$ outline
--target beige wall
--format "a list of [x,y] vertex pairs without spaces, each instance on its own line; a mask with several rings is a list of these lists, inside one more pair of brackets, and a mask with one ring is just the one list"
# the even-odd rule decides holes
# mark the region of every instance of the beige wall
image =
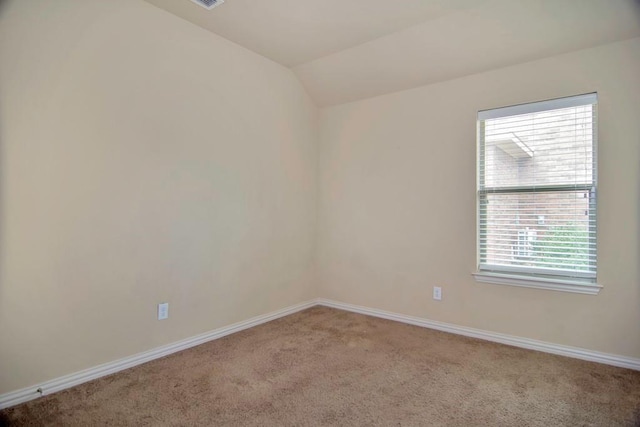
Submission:
[[[320,295],[341,301],[497,332],[640,358],[640,247],[638,230],[640,199],[640,38],[624,42],[612,44],[331,108],[322,111],[320,147],[319,281]],[[475,283],[471,275],[476,266],[476,201],[475,196],[476,114],[479,110],[595,91],[599,93],[599,280],[605,287],[598,296],[593,296]],[[431,298],[432,286],[443,286],[443,301],[437,302]]]
[[[152,348],[316,297],[314,279],[317,112],[291,71],[139,0],[12,0],[0,7],[0,394]],[[156,303],[170,302],[170,319],[156,321]]]

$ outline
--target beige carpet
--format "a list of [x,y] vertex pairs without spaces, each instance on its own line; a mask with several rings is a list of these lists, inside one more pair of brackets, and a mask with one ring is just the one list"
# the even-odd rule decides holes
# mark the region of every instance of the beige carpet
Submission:
[[42,425],[81,426],[104,425],[305,426],[309,425],[420,426],[636,426],[640,418],[640,372],[617,368],[515,348],[322,307],[317,307],[156,361],[0,412],[1,423],[12,425]]

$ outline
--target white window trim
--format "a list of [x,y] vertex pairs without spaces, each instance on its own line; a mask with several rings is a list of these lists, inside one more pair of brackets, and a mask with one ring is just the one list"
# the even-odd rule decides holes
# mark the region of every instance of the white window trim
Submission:
[[[587,278],[575,278],[559,276],[554,277],[529,275],[521,273],[497,272],[489,270],[482,270],[478,264],[476,271],[472,274],[477,282],[556,291],[592,295],[598,295],[603,286],[595,281],[595,276],[591,281]],[[478,111],[477,121],[513,115],[525,114],[583,105],[590,103],[597,103],[597,92],[581,95],[523,104],[488,110]],[[598,178],[597,167],[594,171],[594,191],[597,184]],[[594,149],[597,154],[598,140],[596,135],[594,142]],[[594,128],[597,135],[597,123],[594,123]],[[477,253],[479,257],[479,239]]]
[[477,115],[478,120],[484,120],[509,116],[533,113],[545,111],[580,106],[590,104],[597,103],[597,92],[555,99],[529,103],[487,110],[479,111]]
[[604,286],[596,283],[577,280],[570,280],[558,278],[527,276],[516,274],[508,274],[486,271],[478,271],[472,274],[477,282],[484,283],[515,286],[529,288],[541,289],[591,295],[597,295]]

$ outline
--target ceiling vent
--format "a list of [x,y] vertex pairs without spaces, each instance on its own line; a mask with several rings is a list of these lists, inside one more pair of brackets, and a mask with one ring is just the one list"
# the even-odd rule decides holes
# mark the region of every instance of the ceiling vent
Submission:
[[210,10],[219,5],[225,2],[223,1],[225,0],[191,0],[195,3],[207,9],[208,10]]

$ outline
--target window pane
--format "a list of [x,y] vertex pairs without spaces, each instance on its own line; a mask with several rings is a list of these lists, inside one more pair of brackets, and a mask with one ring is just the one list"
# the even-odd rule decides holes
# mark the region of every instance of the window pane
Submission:
[[589,184],[593,182],[593,105],[586,105],[549,111],[485,120],[484,125],[484,148],[481,152],[480,173],[484,177],[484,187],[512,187],[554,185]]
[[595,218],[592,211],[595,201],[590,191],[552,191],[543,192],[487,194],[480,197],[480,214],[481,232],[480,237],[481,263],[532,269],[569,270],[581,272],[595,272]]

